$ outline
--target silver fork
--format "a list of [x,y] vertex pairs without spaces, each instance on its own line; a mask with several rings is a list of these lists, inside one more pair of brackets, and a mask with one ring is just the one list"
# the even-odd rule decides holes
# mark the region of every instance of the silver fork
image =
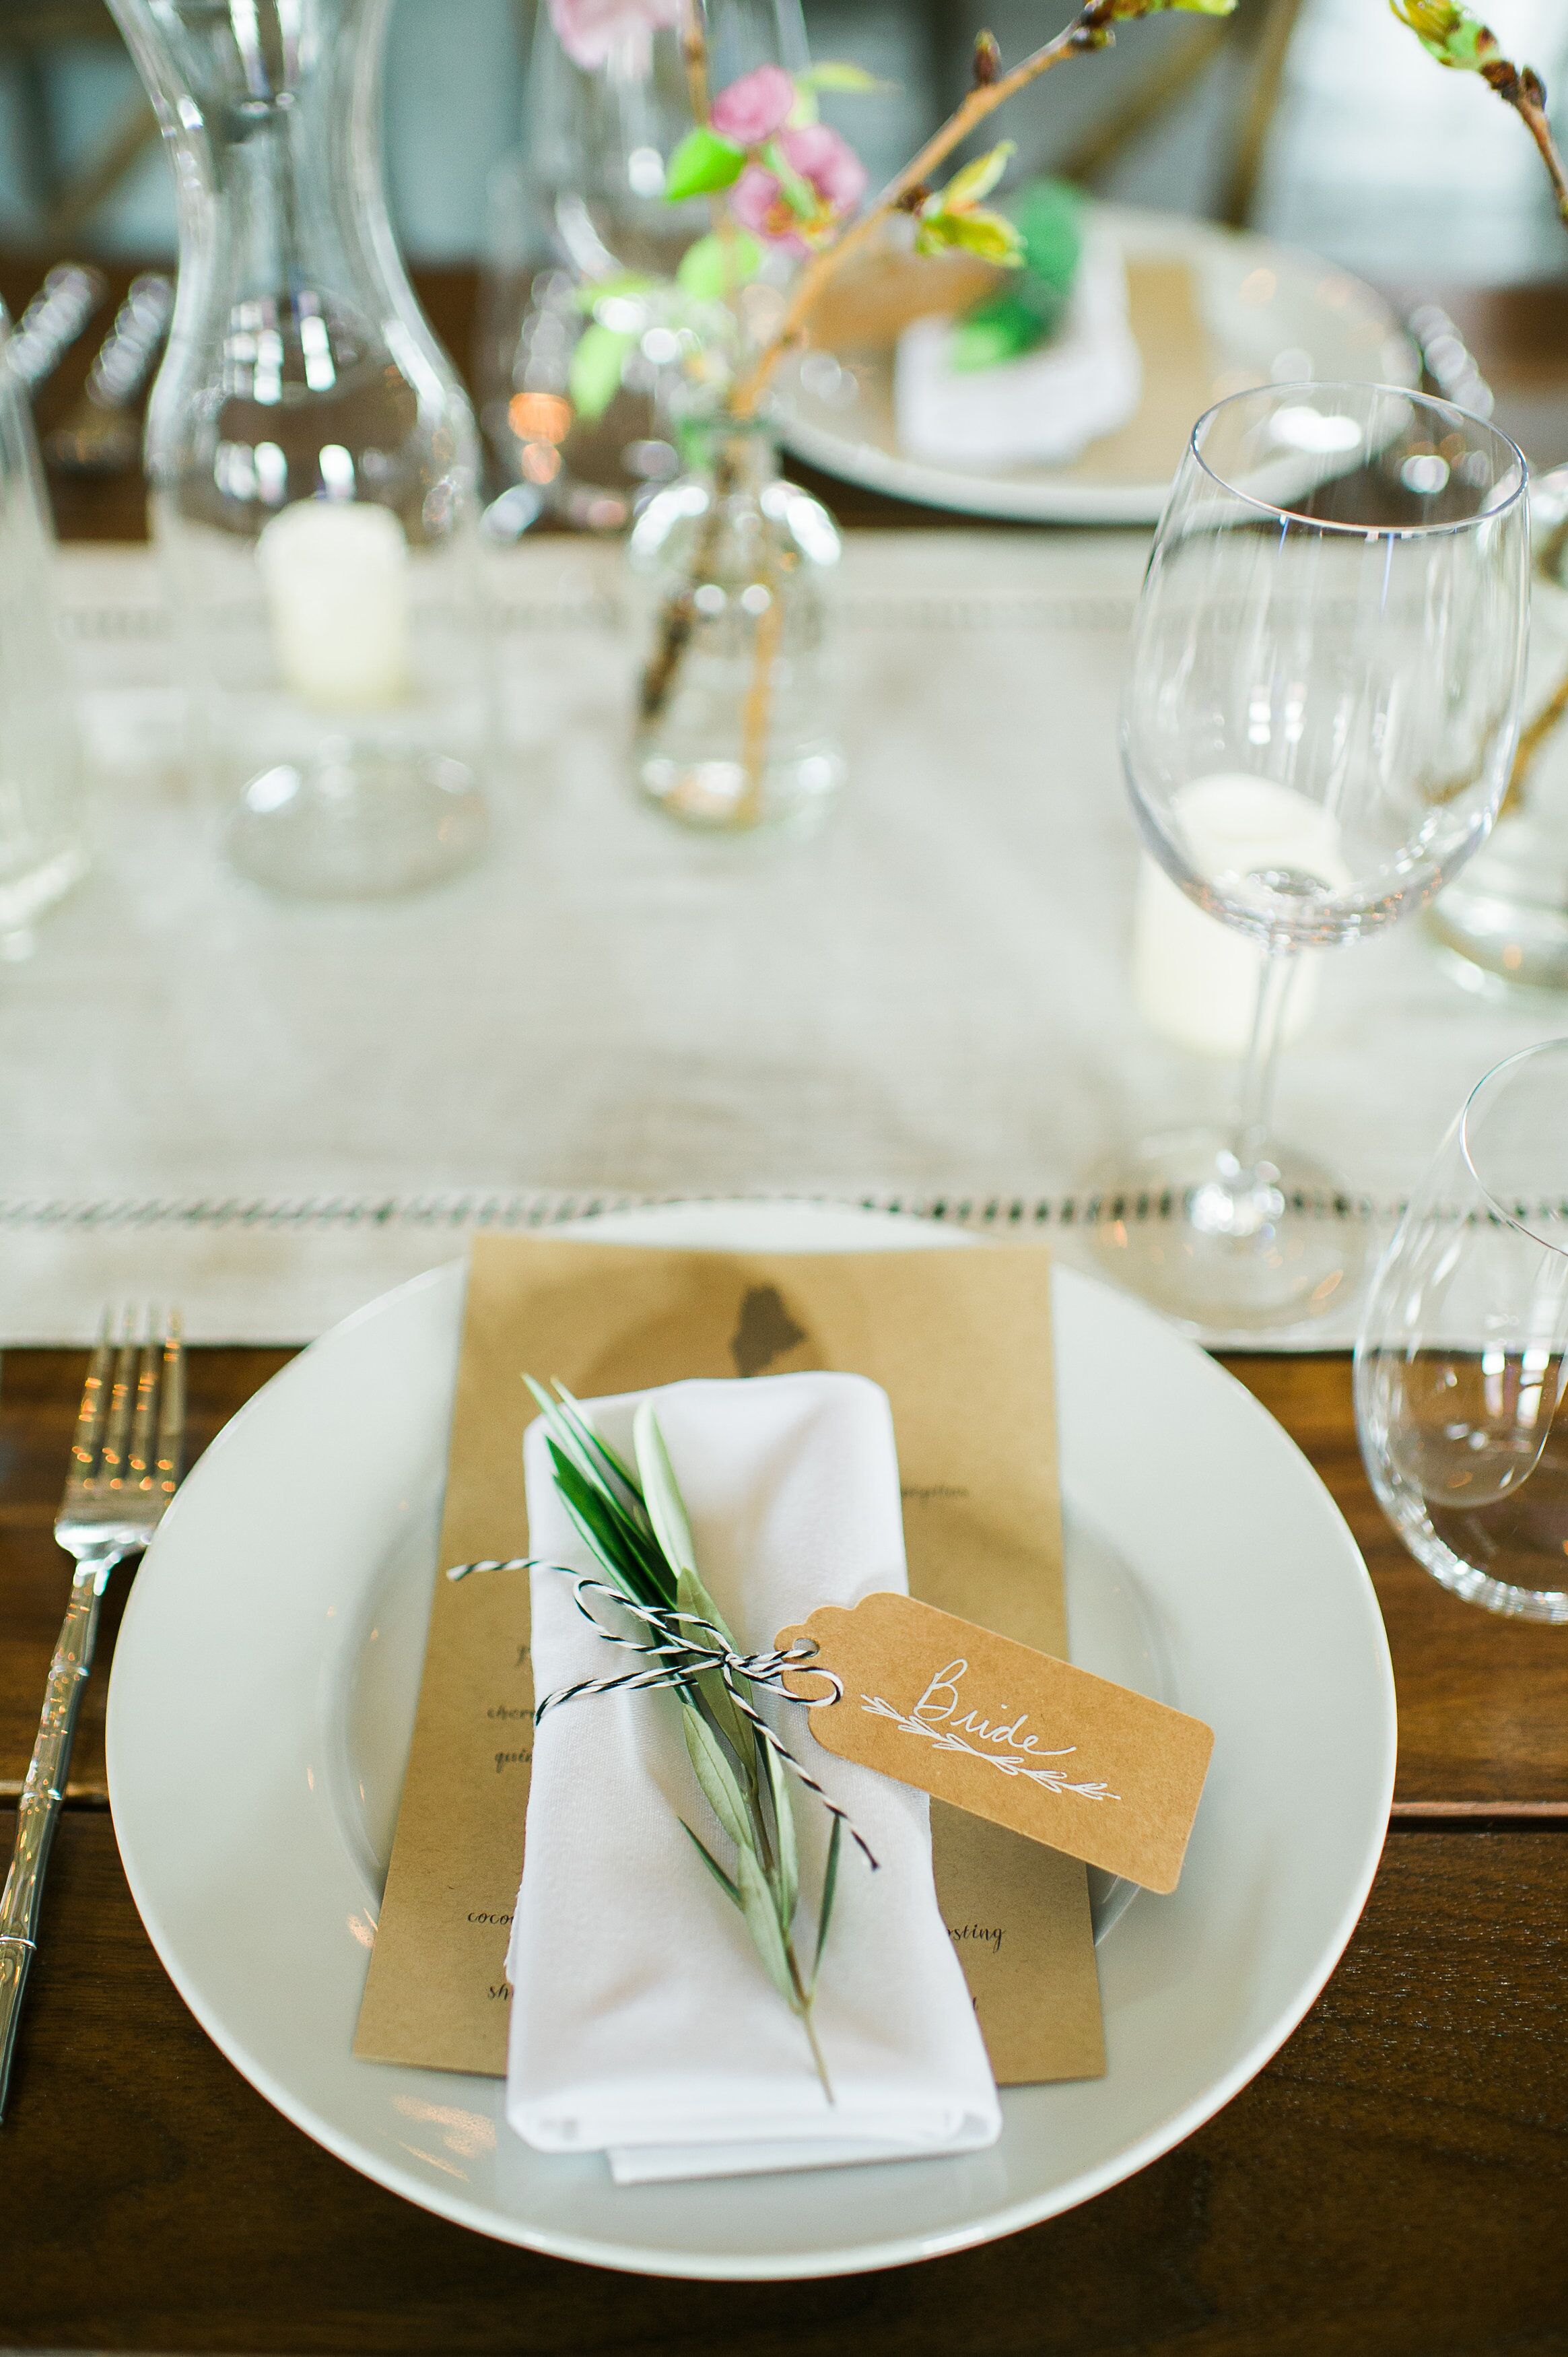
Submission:
[[117,1342],[107,1313],[89,1366],[71,1450],[71,1461],[54,1529],[56,1543],[77,1561],[69,1606],[51,1662],[38,1731],[18,1806],[15,1853],[0,1900],[0,2118],[3,2115],[26,1983],[33,1954],[47,1863],[67,1778],[80,1700],[91,1665],[102,1598],[111,1572],[120,1562],[145,1548],[177,1484],[185,1409],[182,1343],[178,1314],[171,1314],[159,1339],[149,1317],[139,1338],[133,1313],[125,1313]]

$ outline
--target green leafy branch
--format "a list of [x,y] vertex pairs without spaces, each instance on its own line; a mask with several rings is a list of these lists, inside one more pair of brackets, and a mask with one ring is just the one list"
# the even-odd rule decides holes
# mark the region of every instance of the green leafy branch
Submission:
[[1492,30],[1458,0],[1389,0],[1393,14],[1414,33],[1427,52],[1447,69],[1476,73],[1520,114],[1536,145],[1551,179],[1560,215],[1568,224],[1568,174],[1552,132],[1545,87],[1537,72],[1506,59]]
[[[683,1818],[682,1827],[718,1888],[738,1910],[775,1989],[802,2023],[816,2072],[830,2103],[833,2092],[815,2033],[812,2007],[833,1909],[843,1819],[833,1814],[809,1964],[801,1963],[792,1936],[800,1901],[800,1867],[792,1801],[778,1753],[745,1718],[718,1669],[710,1669],[676,1688],[687,1752],[699,1785],[734,1851],[734,1871],[725,1868]],[[552,1394],[524,1377],[545,1425],[553,1482],[573,1523],[610,1582],[636,1605],[692,1616],[708,1624],[732,1652],[739,1650],[697,1569],[689,1522],[655,1411],[645,1400],[633,1417],[635,1470],[605,1443],[580,1405],[558,1382]],[[737,1678],[736,1690],[750,1704],[750,1685]]]
[[[784,354],[801,341],[811,314],[827,285],[852,255],[865,248],[896,212],[915,211],[928,238],[979,251],[975,239],[1005,237],[1004,216],[988,214],[977,224],[973,218],[977,200],[961,171],[927,214],[932,174],[987,117],[1025,87],[1068,60],[1113,45],[1118,26],[1162,14],[1188,13],[1220,17],[1233,13],[1238,0],[1087,0],[1069,25],[1015,68],[1004,72],[996,42],[989,32],[980,34],[972,57],[972,87],[961,102],[871,207],[829,237],[800,271],[777,328],[760,347],[731,394],[731,409],[739,417],[753,414]],[[1016,261],[1017,253],[1010,245],[987,258]],[[994,152],[974,167],[983,174]]]

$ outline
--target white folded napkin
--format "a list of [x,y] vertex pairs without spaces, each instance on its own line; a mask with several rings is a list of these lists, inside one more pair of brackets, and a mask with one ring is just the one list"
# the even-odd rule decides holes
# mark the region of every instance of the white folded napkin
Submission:
[[[737,1911],[716,1888],[680,1824],[683,1816],[722,1861],[728,1846],[701,1794],[685,1752],[675,1696],[659,1692],[585,1696],[551,1712],[536,1732],[522,1878],[507,1964],[512,1987],[507,2118],[530,2144],[551,2152],[607,2151],[617,2180],[733,2174],[963,2151],[993,2143],[1000,2129],[998,2100],[966,1985],[935,1900],[926,1798],[820,1748],[797,1706],[757,1697],[775,1727],[864,1835],[880,1865],[875,1874],[846,1838],[813,2019],[836,2099],[827,2104],[800,2024],[773,1988]],[[890,1408],[880,1388],[853,1374],[805,1373],[747,1381],[687,1381],[654,1394],[704,1580],[742,1647],[759,1651],[817,1606],[908,1587]],[[532,1573],[532,1652],[537,1693],[639,1665],[582,1619],[564,1575],[542,1568]],[[538,1421],[524,1445],[531,1550],[536,1557],[594,1570],[556,1495]],[[802,1902],[797,1951],[809,1960],[830,1826],[814,1795],[796,1788]],[[601,1433],[629,1462],[636,1394],[590,1404]]]
[[1118,242],[1101,225],[1090,229],[1065,321],[1053,339],[1030,353],[976,371],[954,371],[948,361],[953,324],[947,316],[918,319],[898,339],[895,371],[896,429],[901,452],[927,463],[983,467],[1068,463],[1090,441],[1120,428],[1136,412],[1142,394],[1142,362],[1130,326],[1125,270]]

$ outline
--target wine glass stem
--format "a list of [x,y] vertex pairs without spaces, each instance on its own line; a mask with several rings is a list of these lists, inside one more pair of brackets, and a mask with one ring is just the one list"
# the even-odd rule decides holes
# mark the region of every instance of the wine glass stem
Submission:
[[1287,949],[1267,954],[1261,973],[1251,1036],[1242,1074],[1240,1095],[1231,1148],[1220,1152],[1210,1176],[1192,1190],[1186,1208],[1190,1224],[1202,1235],[1254,1248],[1273,1236],[1286,1208],[1277,1172],[1264,1158],[1283,1019],[1295,972],[1295,958]]
[[1297,969],[1296,956],[1288,947],[1266,953],[1261,969],[1251,1031],[1241,1076],[1234,1152],[1243,1182],[1253,1180],[1269,1132],[1283,1019]]

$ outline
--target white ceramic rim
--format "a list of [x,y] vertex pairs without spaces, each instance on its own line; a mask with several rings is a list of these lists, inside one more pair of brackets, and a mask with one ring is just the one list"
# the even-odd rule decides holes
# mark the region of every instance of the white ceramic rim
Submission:
[[[1369,1792],[1369,1835],[1315,1967],[1251,2044],[1197,2096],[1106,2158],[1060,2184],[953,2227],[821,2253],[666,2256],[654,2249],[538,2227],[424,2179],[364,2147],[253,2055],[182,1962],[178,1932],[165,1919],[155,1883],[115,1813],[124,1866],[134,1902],[164,1967],[198,2022],[240,2072],[284,2115],[349,2166],[420,2206],[497,2239],[592,2266],[694,2280],[795,2280],[882,2270],[983,2244],[1076,2207],[1158,2159],[1215,2115],[1277,2052],[1321,1994],[1359,1920],[1381,1856],[1396,1769],[1393,1676],[1380,1613],[1355,1542],[1332,1500],[1296,1447],[1245,1387],[1211,1361],[1212,1377],[1230,1389],[1237,1412],[1291,1450],[1321,1494],[1361,1579],[1370,1661],[1380,1674],[1386,1704],[1376,1781]],[[330,1330],[335,1337],[376,1318],[389,1301],[451,1279],[449,1263],[382,1295]],[[109,1744],[111,1795],[128,1774],[119,1750],[112,1687]],[[1058,1278],[1129,1307],[1128,1297],[1058,1264]],[[310,1361],[312,1345],[254,1396],[292,1380]],[[1177,1329],[1136,1305],[1138,1311],[1190,1349]],[[227,1428],[230,1432],[252,1409],[249,1402]]]

